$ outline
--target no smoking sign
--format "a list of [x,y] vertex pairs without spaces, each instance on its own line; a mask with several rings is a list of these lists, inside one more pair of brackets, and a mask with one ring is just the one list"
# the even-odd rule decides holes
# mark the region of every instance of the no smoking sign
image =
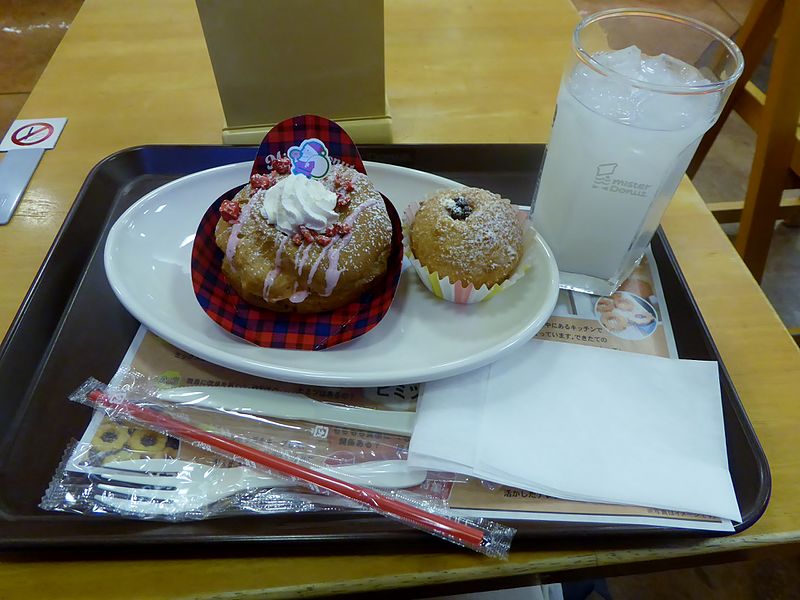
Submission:
[[39,144],[44,142],[51,137],[55,129],[51,124],[44,122],[40,122],[26,126],[20,127],[13,131],[11,137],[12,143],[18,146],[29,146]]
[[0,143],[0,152],[7,152],[0,162],[0,226],[9,223],[41,158],[46,150],[54,148],[67,120],[66,118],[49,118],[45,119],[26,119],[14,121]]
[[7,151],[21,149],[50,149],[54,147],[66,122],[66,118],[54,118],[50,119],[36,119],[18,120],[13,123],[0,144],[0,151]]

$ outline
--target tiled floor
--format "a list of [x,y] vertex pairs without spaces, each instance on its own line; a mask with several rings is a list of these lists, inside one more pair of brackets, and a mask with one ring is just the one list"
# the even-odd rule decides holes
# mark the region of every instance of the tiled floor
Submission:
[[0,130],[4,133],[19,111],[84,0],[0,0]]
[[[800,598],[800,558],[794,558],[774,559],[609,579],[609,587],[616,600],[647,598],[660,599],[787,599]],[[0,131],[5,131],[18,112],[81,4],[83,0],[0,0]],[[729,121],[694,181],[701,194],[707,202],[743,199],[756,136],[735,114]],[[800,327],[800,230],[778,225],[763,285],[767,294],[788,326]],[[625,0],[625,6],[655,6],[694,16],[712,24],[733,36],[747,13],[751,0]],[[573,0],[581,12],[587,13],[617,5],[613,0]],[[735,231],[734,226],[726,228],[731,233]]]
[[29,90],[28,92],[18,93],[6,93],[0,92],[0,132],[4,133],[13,121],[27,99]]
[[607,584],[614,600],[800,600],[800,556],[778,559],[768,559],[691,569],[677,570],[608,579]]

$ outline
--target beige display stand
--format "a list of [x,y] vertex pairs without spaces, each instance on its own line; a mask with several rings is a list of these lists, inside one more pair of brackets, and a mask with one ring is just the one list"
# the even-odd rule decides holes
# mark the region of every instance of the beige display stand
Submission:
[[226,120],[222,135],[224,144],[258,144],[272,125],[294,115],[317,114],[336,120],[357,143],[387,143],[391,141],[391,123],[385,89],[383,0],[196,0],[197,5]]

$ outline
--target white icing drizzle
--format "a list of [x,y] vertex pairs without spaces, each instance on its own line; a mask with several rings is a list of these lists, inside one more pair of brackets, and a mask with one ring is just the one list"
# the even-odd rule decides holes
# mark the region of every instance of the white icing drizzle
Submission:
[[[378,203],[380,200],[373,198],[363,203],[354,209],[352,213],[345,219],[344,224],[352,227],[353,224],[360,214],[362,212],[368,208]],[[349,242],[350,234],[346,236]]]
[[337,247],[330,252],[329,264],[325,274],[326,284],[326,288],[323,296],[330,296],[338,283],[341,272],[338,268],[338,262],[340,254],[340,247]]
[[304,301],[308,297],[309,293],[307,290],[297,290],[297,282],[295,282],[293,290],[293,294],[289,298],[290,302],[295,303],[300,303]]
[[332,243],[323,249],[323,250],[313,264],[309,272],[307,280],[307,285],[311,285],[312,280],[322,261],[328,253],[332,248],[334,244]]
[[240,216],[238,221],[232,225],[226,248],[226,257],[232,270],[236,271],[232,261],[235,254],[239,241],[239,234],[245,222],[249,217],[251,210],[251,205],[249,201],[241,210]]
[[270,271],[265,279],[261,297],[266,301],[268,301],[269,292],[276,278],[281,273],[280,262],[284,247],[289,238],[284,236],[276,253],[275,262],[275,267]]
[[[335,248],[333,243],[328,247],[332,248],[330,252],[329,264],[325,274],[326,282],[326,287],[325,292],[321,295],[325,297],[330,296],[337,285],[342,271],[338,267],[338,263],[341,250],[346,247],[352,237],[352,231],[341,238],[335,245]],[[378,203],[379,200],[373,198],[355,208],[351,214],[345,219],[344,224],[352,227],[354,222],[363,211]]]
[[[309,242],[305,247],[301,255],[299,251],[295,256],[295,261],[296,271],[298,275],[302,275],[302,271],[308,260],[308,256],[312,246]],[[300,261],[297,260],[298,256],[301,256]]]

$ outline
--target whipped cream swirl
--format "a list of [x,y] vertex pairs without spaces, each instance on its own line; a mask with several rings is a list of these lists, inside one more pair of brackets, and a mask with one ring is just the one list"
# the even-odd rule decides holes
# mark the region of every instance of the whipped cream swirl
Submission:
[[319,181],[300,175],[291,174],[281,179],[273,187],[258,192],[262,198],[261,213],[268,222],[284,233],[291,235],[301,226],[317,231],[323,231],[338,220],[338,214],[334,211],[337,200],[336,194],[326,189]]

